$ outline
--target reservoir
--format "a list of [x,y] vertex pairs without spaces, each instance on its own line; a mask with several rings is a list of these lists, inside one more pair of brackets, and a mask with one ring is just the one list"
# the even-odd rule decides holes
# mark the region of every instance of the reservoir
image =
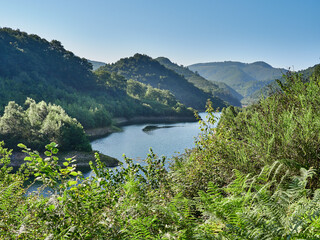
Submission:
[[[150,148],[152,148],[154,153],[158,156],[166,156],[168,161],[172,156],[179,155],[185,152],[185,149],[189,149],[195,147],[195,141],[200,132],[200,126],[198,122],[184,122],[180,123],[172,123],[168,124],[164,123],[154,124],[136,124],[123,127],[123,131],[121,132],[113,133],[106,137],[91,142],[93,150],[97,150],[102,153],[116,158],[124,163],[123,155],[134,160],[134,162],[143,164],[143,159],[146,158]],[[27,191],[30,193],[34,191],[41,186],[41,182],[37,182]],[[92,175],[92,171],[88,169],[87,171],[83,171],[84,177],[88,177]],[[213,127],[216,126],[220,117],[221,113],[215,113],[217,121]],[[200,117],[204,120],[206,120],[206,113],[199,113]],[[143,131],[147,127],[148,131]]]
[[[154,124],[137,124],[123,127],[123,131],[121,132],[114,133],[104,138],[96,140],[92,142],[92,148],[104,154],[114,157],[123,162],[123,155],[134,160],[136,162],[142,162],[142,160],[146,158],[150,148],[152,148],[153,152],[158,156],[166,156],[167,158],[184,153],[185,149],[189,149],[195,147],[195,140],[200,132],[200,126],[198,122],[184,122],[186,123]],[[199,113],[200,117],[205,120],[206,113]],[[216,113],[215,115],[219,119],[221,113]]]

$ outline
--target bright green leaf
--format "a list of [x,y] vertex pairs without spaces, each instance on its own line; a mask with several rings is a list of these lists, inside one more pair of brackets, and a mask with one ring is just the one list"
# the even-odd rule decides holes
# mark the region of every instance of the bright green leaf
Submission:
[[55,208],[55,204],[54,206],[53,204],[49,206],[48,209],[50,211],[54,210]]
[[17,146],[21,148],[26,149],[27,148],[26,145],[25,145],[21,143],[20,142]]
[[72,186],[78,183],[76,182],[78,181],[71,181],[73,180],[69,181],[68,182],[68,186]]
[[52,151],[53,154],[57,154],[58,153],[58,149],[57,148],[53,148]]
[[52,154],[50,153],[52,152],[46,151],[43,153],[47,156],[51,156]]

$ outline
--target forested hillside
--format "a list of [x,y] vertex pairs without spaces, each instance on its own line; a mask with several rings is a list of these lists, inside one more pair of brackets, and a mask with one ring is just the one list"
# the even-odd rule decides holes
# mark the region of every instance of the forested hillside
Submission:
[[190,70],[197,72],[202,76],[207,79],[211,81],[215,81],[222,82],[227,84],[234,89],[244,97],[246,97],[250,95],[257,90],[268,84],[272,81],[282,76],[286,71],[285,69],[274,68],[268,64],[262,61],[249,64],[238,62],[227,61],[223,62],[199,63],[188,66]]
[[109,74],[109,73],[97,75],[92,70],[92,65],[85,59],[75,56],[72,52],[65,50],[61,43],[56,40],[50,42],[35,35],[8,28],[0,28],[0,115],[2,115],[5,107],[9,101],[14,101],[21,106],[29,96],[37,102],[44,100],[45,102],[60,105],[70,116],[75,118],[86,128],[103,127],[112,124],[111,117],[154,116],[164,115],[177,116],[191,116],[193,113],[180,104],[172,105],[158,102],[156,98],[146,101],[128,96],[126,88],[126,79],[116,74]]
[[209,81],[192,71],[187,67],[173,63],[167,58],[163,57],[159,57],[154,60],[156,60],[167,68],[172,70],[186,78],[190,82],[199,88],[206,92],[211,93],[215,97],[217,97],[225,101],[231,105],[236,106],[241,106],[240,99],[241,101],[242,96],[226,84],[221,82]]
[[118,62],[112,64],[108,64],[100,68],[124,76],[127,80],[132,79],[151,86],[157,88],[168,90],[173,93],[176,98],[182,103],[189,107],[199,110],[204,110],[207,99],[211,99],[215,108],[219,107],[221,108],[226,106],[225,102],[219,98],[213,97],[211,93],[208,93],[196,87],[191,83],[186,80],[183,76],[162,65],[157,61],[148,56],[140,54],[135,54],[133,57],[120,59]]
[[[257,90],[250,95],[243,99],[242,98],[242,103],[246,105],[250,105],[256,103],[263,97],[267,97],[271,95],[280,90],[280,87],[277,81],[284,82],[286,78],[283,76],[270,82],[269,84]],[[302,78],[307,79],[316,71],[319,71],[319,67],[320,65],[319,64],[304,70],[298,71],[298,74],[300,74]]]
[[[215,119],[210,102],[207,109],[208,115],[207,121],[200,121],[202,133],[196,141],[196,147],[175,158],[168,170],[165,156],[160,158],[151,151],[143,164],[135,163],[130,159],[125,159],[126,163],[117,169],[106,168],[97,155],[97,166],[91,165],[94,175],[86,178],[67,159],[62,166],[56,164],[57,159],[54,155],[58,150],[54,143],[47,145],[46,159],[20,145],[29,155],[26,160],[29,163],[14,174],[8,166],[10,162],[10,153],[0,142],[0,236],[6,239],[135,239],[193,239],[197,240],[222,239],[320,239],[320,157],[319,153],[320,135],[320,70],[315,68],[314,74],[306,79],[295,73],[288,73],[278,92],[254,105],[242,109],[231,106],[223,110],[221,118],[217,128],[212,128]],[[40,181],[44,185],[33,194],[27,195],[29,176],[38,176],[32,181]],[[45,187],[51,188],[51,195],[43,197]]]

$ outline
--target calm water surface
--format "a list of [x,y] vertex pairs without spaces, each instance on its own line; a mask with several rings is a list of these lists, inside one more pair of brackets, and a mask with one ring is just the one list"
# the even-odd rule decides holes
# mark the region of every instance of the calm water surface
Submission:
[[[123,132],[114,133],[104,138],[96,140],[91,143],[93,150],[97,150],[102,153],[116,158],[122,162],[124,153],[128,157],[133,159],[136,162],[143,163],[142,160],[146,158],[150,148],[152,148],[154,153],[160,156],[165,156],[170,159],[172,156],[181,154],[185,152],[185,149],[194,147],[196,138],[200,132],[199,126],[200,126],[198,122],[194,122],[190,123],[159,124],[140,124],[127,126],[123,127]],[[29,194],[42,185],[40,182],[36,182],[28,191]],[[145,127],[150,125],[160,127],[148,132],[142,131]],[[92,175],[92,171],[84,172],[83,173],[86,178]],[[206,113],[200,113],[201,118],[205,119]],[[217,119],[219,119],[221,113],[216,113]],[[50,193],[45,193],[44,191],[43,195],[50,195]]]
[[[175,155],[183,153],[186,148],[193,148],[195,145],[195,139],[200,132],[199,126],[199,122],[193,122],[191,123],[158,124],[140,124],[123,127],[123,132],[114,133],[104,138],[96,140],[92,142],[92,148],[102,153],[116,158],[123,162],[123,157],[124,153],[128,157],[133,159],[139,162],[147,156],[150,147],[157,156],[166,156],[170,158]],[[160,127],[148,132],[142,131],[145,127],[150,125]],[[205,113],[200,113],[201,118],[205,119]],[[215,115],[220,118],[220,112]]]

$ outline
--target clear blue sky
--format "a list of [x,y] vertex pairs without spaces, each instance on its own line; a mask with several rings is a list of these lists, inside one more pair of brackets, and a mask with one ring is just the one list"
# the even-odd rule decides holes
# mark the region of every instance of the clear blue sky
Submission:
[[121,58],[131,56],[136,53],[143,53],[152,57],[165,56],[179,64],[187,65],[200,62],[221,61],[240,61],[244,62],[265,61],[275,67],[294,68],[294,70],[304,69],[320,62],[320,0],[112,0],[0,0],[0,27],[9,27],[38,35],[49,40],[55,39],[61,41],[64,47],[79,56],[94,60],[109,62],[115,62]]

